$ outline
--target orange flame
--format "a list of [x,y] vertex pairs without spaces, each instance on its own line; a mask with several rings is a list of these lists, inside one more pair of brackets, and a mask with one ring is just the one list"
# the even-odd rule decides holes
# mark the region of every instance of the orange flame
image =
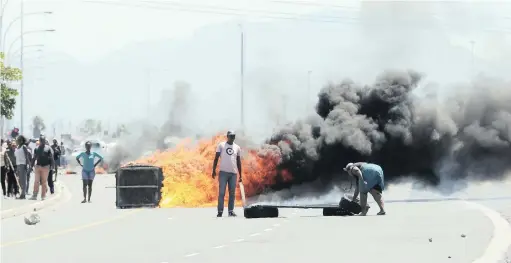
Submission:
[[95,166],[95,173],[98,174],[107,174],[107,173],[103,167],[101,167],[97,166],[96,168]]
[[[199,141],[197,145],[192,145],[191,140],[185,140],[179,144],[176,148],[162,152],[156,152],[151,156],[140,159],[129,164],[144,164],[162,167],[164,177],[164,181],[162,189],[162,198],[160,202],[160,207],[197,207],[212,206],[216,205],[218,189],[218,180],[212,179],[211,175],[213,162],[215,155],[216,146],[225,139],[224,135],[217,135],[210,139],[206,139]],[[266,187],[275,183],[277,172],[277,165],[281,156],[274,154],[268,154],[262,155],[257,150],[253,149],[246,150],[242,149],[243,154],[242,161],[242,173],[243,183],[247,197],[253,196],[262,193]],[[282,175],[282,180],[286,181],[291,178],[291,174],[285,171]],[[240,196],[239,187],[237,187],[236,195],[236,199],[240,201]]]

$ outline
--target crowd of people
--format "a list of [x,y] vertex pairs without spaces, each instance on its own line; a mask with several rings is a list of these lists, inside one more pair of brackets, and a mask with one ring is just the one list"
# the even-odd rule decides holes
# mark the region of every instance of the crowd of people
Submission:
[[[55,193],[54,184],[57,180],[58,171],[59,167],[64,169],[65,161],[65,149],[62,142],[59,146],[57,139],[53,139],[53,144],[50,145],[48,140],[43,135],[37,140],[28,140],[24,135],[20,135],[12,140],[1,140],[1,181],[2,191],[4,198],[26,199],[30,192],[30,180],[32,173],[34,177],[31,200],[37,200],[40,192],[41,200],[45,199],[49,189],[51,195]],[[35,143],[35,146],[31,147],[31,143]]]

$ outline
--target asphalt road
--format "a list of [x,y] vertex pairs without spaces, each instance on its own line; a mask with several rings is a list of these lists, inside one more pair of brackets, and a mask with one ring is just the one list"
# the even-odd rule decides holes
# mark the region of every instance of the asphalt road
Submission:
[[[121,262],[125,263],[198,262],[312,262],[429,262],[471,262],[485,254],[493,236],[494,224],[484,213],[460,201],[403,203],[388,203],[388,216],[348,217],[323,217],[320,210],[304,210],[282,209],[280,218],[270,219],[216,218],[215,208],[193,209],[145,209],[119,210],[115,208],[115,189],[104,188],[115,184],[112,175],[98,175],[94,183],[92,203],[81,204],[81,182],[76,175],[61,176],[70,193],[69,199],[60,205],[41,212],[41,222],[34,226],[25,225],[22,217],[10,218],[2,221],[1,245],[1,262],[10,263],[56,263]],[[242,210],[238,209],[237,213],[242,216]],[[370,214],[377,213],[375,208]]]

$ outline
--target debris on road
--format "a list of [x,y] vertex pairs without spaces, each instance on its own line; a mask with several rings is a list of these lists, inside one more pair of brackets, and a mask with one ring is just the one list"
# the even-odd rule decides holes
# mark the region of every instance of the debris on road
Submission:
[[429,242],[432,242],[432,238],[429,238]]
[[36,213],[36,209],[34,209],[34,213],[33,213],[28,217],[24,217],[25,224],[30,225],[34,225],[40,222],[40,216]]
[[464,234],[462,234],[461,237],[464,238],[467,236]]

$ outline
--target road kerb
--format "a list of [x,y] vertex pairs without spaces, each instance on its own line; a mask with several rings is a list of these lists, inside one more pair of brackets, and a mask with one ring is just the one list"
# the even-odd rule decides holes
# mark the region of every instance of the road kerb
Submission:
[[56,193],[49,198],[43,201],[38,201],[34,203],[20,207],[10,209],[1,211],[1,219],[5,219],[29,213],[35,210],[38,211],[54,205],[61,201],[64,197],[65,185],[59,182],[57,182],[55,186],[59,189]]

